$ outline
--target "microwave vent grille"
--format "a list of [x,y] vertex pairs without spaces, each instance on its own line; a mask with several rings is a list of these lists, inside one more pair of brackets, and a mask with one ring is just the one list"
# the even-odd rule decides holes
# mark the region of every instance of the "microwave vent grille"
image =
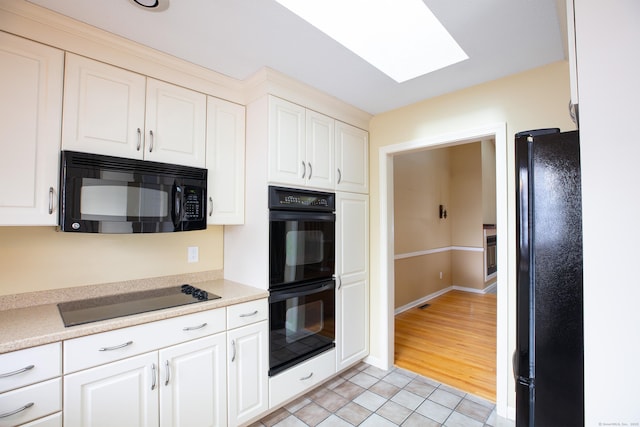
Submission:
[[194,179],[206,179],[207,171],[204,169],[186,166],[155,162],[120,158],[116,157],[77,152],[63,151],[62,162],[64,167],[89,168],[93,169],[96,168],[122,171],[127,172],[158,174],[172,176],[174,175]]

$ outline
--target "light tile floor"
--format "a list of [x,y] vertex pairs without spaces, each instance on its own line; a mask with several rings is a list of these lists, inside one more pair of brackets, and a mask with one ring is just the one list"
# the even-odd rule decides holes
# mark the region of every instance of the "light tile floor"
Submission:
[[378,427],[395,426],[418,427],[444,426],[451,427],[483,427],[514,424],[497,417],[494,403],[405,370],[397,368],[386,371],[361,363],[255,423],[250,427],[344,427],[357,426]]

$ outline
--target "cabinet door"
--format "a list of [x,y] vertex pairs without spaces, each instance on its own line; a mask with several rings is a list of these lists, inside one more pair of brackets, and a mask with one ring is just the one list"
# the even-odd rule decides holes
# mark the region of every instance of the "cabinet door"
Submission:
[[307,171],[307,184],[313,187],[330,190],[334,190],[335,153],[334,155],[335,120],[322,114],[307,110],[306,113],[306,149]]
[[176,427],[225,427],[227,420],[226,378],[226,335],[222,333],[164,349],[159,352],[160,372],[160,425]]
[[178,164],[205,168],[206,101],[206,95],[187,89],[149,78],[147,80],[145,152],[144,159],[161,162]]
[[143,158],[145,107],[145,77],[139,74],[86,58],[66,53],[65,86],[62,144],[63,149],[139,159]]
[[231,330],[227,332],[228,347],[228,394],[229,410],[228,415],[228,426],[235,426],[243,423],[260,414],[268,409],[268,325],[266,320],[257,323]]
[[337,177],[336,190],[364,193],[368,193],[368,132],[359,129],[341,122],[336,122],[336,149]]
[[268,178],[270,182],[301,186],[305,185],[307,177],[305,134],[305,108],[275,97],[269,97],[269,157]]
[[336,331],[337,369],[340,370],[365,357],[369,350],[369,281],[368,277],[369,263],[369,247],[368,238],[369,234],[368,217],[369,212],[367,195],[349,193],[337,193],[336,222],[336,268],[338,283],[336,293]]
[[57,225],[57,212],[58,170],[60,142],[60,124],[62,108],[63,61],[64,55],[62,51],[5,33],[0,33],[0,90],[2,97],[0,104],[0,181],[0,225]]
[[158,409],[158,352],[152,352],[64,376],[64,400],[63,414],[65,427],[111,427],[116,426],[139,427],[157,427],[159,422]]
[[245,170],[245,107],[212,97],[208,97],[207,104],[207,125],[206,166],[208,170],[208,224],[244,224]]

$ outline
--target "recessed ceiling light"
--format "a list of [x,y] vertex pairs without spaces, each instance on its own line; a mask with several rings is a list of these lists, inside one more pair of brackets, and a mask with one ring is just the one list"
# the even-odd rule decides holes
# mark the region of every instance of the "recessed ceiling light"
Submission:
[[169,0],[130,0],[130,2],[136,5],[144,8],[148,10],[157,11],[162,11],[167,9],[169,5]]
[[299,16],[398,82],[403,82],[467,59],[467,55],[422,0],[275,0],[280,4]]

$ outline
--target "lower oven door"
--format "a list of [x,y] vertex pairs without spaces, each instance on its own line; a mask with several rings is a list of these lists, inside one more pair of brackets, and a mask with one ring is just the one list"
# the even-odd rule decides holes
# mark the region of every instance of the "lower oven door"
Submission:
[[280,290],[272,290],[269,297],[270,325],[269,358],[270,364],[269,375],[272,376],[282,371],[331,348],[335,347],[335,283],[332,279],[305,285],[290,287]]

